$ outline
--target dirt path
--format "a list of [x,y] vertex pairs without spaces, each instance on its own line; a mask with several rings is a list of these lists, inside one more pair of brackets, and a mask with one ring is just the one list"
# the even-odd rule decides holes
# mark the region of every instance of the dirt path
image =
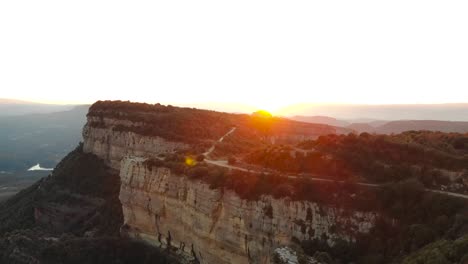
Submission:
[[[214,144],[208,151],[204,153],[205,157],[205,161],[206,163],[221,167],[248,172],[262,173],[262,172],[263,171],[252,170],[229,164],[226,160],[214,160],[207,158],[214,150],[218,142],[223,142],[224,138],[234,132],[236,128],[234,127],[229,131]],[[309,174],[307,175],[286,175],[285,177],[293,179],[304,178],[314,181],[331,182],[341,183],[345,183],[345,181],[334,180],[330,179],[314,177]],[[463,194],[444,191],[430,189],[426,189],[426,191],[443,194],[450,196],[466,199],[468,199],[468,195]],[[367,183],[359,182],[353,182],[354,184],[362,186],[373,187],[381,187],[384,185],[378,184]],[[270,172],[263,172],[263,173],[268,174]]]
[[226,136],[230,135],[232,133],[236,130],[236,127],[234,127],[224,135],[214,144],[213,145],[209,150],[202,154],[206,157],[208,157],[214,150],[217,144],[218,143],[222,142]]

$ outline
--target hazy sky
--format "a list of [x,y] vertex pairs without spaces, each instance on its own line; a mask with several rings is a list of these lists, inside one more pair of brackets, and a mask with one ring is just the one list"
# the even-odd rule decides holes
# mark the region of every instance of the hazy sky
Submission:
[[468,1],[348,1],[258,1],[252,0],[216,1],[97,1],[29,1],[0,1],[0,97],[59,103],[86,103],[101,99],[118,99],[179,104],[215,102],[222,103],[239,103],[272,110],[295,103],[423,103],[468,102]]

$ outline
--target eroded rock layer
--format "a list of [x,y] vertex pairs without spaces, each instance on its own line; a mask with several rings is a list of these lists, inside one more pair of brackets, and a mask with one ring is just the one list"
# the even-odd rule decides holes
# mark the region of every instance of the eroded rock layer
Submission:
[[288,199],[275,199],[270,196],[264,196],[258,201],[243,200],[231,190],[211,189],[207,183],[190,180],[186,177],[173,174],[168,168],[147,168],[141,159],[123,159],[120,173],[121,181],[120,199],[122,203],[125,222],[123,230],[131,236],[139,238],[157,246],[168,244],[196,257],[203,263],[268,263],[275,249],[281,246],[293,244],[295,239],[302,240],[317,238],[327,240],[330,244],[337,239],[353,240],[356,234],[369,232],[375,218],[374,213],[364,213],[323,206],[309,201],[292,201]]
[[[87,153],[92,153],[103,159],[112,168],[119,170],[122,158],[128,155],[134,156],[155,157],[161,154],[171,153],[175,151],[187,148],[187,144],[179,142],[174,142],[166,140],[160,137],[152,136],[145,136],[129,131],[122,131],[115,129],[122,125],[131,126],[138,126],[138,123],[133,123],[126,120],[107,118],[99,118],[90,116],[83,130],[84,143],[83,150]],[[105,128],[96,127],[89,125],[99,120],[100,124],[104,124]]]

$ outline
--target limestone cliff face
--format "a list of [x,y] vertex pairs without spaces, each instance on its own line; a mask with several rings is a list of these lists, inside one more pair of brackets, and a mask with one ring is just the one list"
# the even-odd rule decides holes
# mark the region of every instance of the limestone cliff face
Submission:
[[[119,119],[107,118],[101,118],[90,116],[83,130],[84,145],[83,150],[87,153],[92,153],[103,159],[110,167],[119,170],[122,158],[128,155],[150,157],[155,157],[160,154],[168,153],[187,148],[186,144],[178,142],[172,142],[159,137],[151,137],[145,136],[129,131],[121,131],[117,129],[119,125],[130,126],[137,126],[141,124]],[[102,127],[91,126],[92,123],[99,121]]]
[[168,168],[147,168],[143,163],[143,159],[126,158],[122,162],[120,173],[121,181],[120,199],[122,203],[125,222],[123,229],[130,236],[141,239],[157,246],[169,244],[188,254],[194,255],[202,263],[268,263],[276,248],[294,243],[295,239],[301,240],[317,238],[324,239],[331,243],[339,238],[350,240],[357,234],[369,232],[375,219],[375,214],[350,211],[329,207],[306,201],[292,201],[288,199],[275,199],[270,196],[264,196],[258,201],[243,200],[231,190],[211,189],[208,184],[198,181],[193,181],[184,176],[174,175]]
[[[337,239],[353,240],[356,234],[369,232],[374,222],[375,214],[358,212],[329,207],[306,201],[293,201],[289,199],[275,199],[270,196],[263,196],[257,201],[242,200],[234,191],[222,189],[211,189],[207,183],[191,180],[182,175],[176,175],[167,168],[158,167],[148,168],[144,163],[145,159],[190,148],[190,145],[156,136],[144,136],[145,133],[135,133],[147,128],[147,124],[139,121],[151,122],[139,116],[130,118],[124,113],[116,113],[109,110],[92,107],[94,112],[88,115],[88,122],[83,131],[84,143],[83,150],[87,153],[92,153],[103,159],[112,168],[119,171],[121,180],[120,199],[123,208],[124,220],[123,232],[132,237],[144,240],[156,246],[175,247],[183,254],[197,258],[202,263],[269,263],[277,248],[292,245],[298,241],[316,238],[332,243]],[[285,133],[302,139],[302,131],[285,131]],[[204,139],[215,141],[218,134],[214,134]],[[313,137],[317,136],[307,129],[307,135]],[[191,135],[190,131],[185,131],[185,135]],[[145,116],[144,112],[137,115]]]

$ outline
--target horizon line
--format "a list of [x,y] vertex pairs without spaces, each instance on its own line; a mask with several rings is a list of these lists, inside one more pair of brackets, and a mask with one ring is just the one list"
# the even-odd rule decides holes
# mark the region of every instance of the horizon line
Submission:
[[[191,102],[159,102],[134,100],[114,99],[98,99],[91,101],[81,101],[81,102],[62,100],[64,101],[46,101],[30,99],[12,98],[0,98],[0,102],[4,100],[19,104],[23,103],[27,104],[30,103],[34,104],[55,105],[91,105],[99,101],[126,101],[134,103],[160,104],[169,105],[179,105],[183,106],[192,105],[209,105],[211,104],[216,105],[216,104],[245,106],[254,107],[248,103],[237,102],[215,101]],[[414,102],[410,103],[406,102],[400,103],[396,102],[388,103],[380,103],[340,102],[300,102],[296,103],[290,104],[280,108],[283,109],[294,106],[306,105],[329,106],[401,106],[408,105],[453,105],[468,104],[468,102]]]

